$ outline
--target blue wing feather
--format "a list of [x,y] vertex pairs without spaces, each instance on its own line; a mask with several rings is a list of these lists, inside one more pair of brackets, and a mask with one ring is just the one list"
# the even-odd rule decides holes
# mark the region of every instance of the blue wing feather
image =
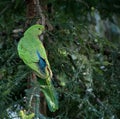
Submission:
[[37,55],[39,59],[39,60],[38,64],[40,69],[44,74],[45,72],[46,62],[45,61],[41,56],[39,52],[37,50]]

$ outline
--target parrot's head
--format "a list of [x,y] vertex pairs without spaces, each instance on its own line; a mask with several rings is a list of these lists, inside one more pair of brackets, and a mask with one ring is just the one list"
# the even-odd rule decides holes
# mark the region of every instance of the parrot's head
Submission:
[[24,34],[29,34],[27,33],[34,34],[36,36],[38,36],[42,34],[45,29],[43,25],[42,25],[37,24],[33,25],[26,30]]

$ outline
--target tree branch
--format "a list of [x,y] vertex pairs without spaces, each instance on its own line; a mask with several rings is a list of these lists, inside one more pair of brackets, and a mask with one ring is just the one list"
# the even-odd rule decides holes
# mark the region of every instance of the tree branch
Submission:
[[[41,25],[45,26],[45,17],[42,10],[41,6],[39,2],[39,0],[35,0],[36,2],[36,8],[38,16],[39,18],[40,16],[41,20],[40,19],[36,22],[39,24],[43,24]],[[43,41],[44,37],[43,33],[40,37],[41,41]]]

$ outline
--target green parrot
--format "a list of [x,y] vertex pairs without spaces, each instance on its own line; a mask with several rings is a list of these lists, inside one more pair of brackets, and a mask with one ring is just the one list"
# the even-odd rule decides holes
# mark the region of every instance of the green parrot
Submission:
[[43,44],[39,38],[39,37],[45,29],[43,25],[42,25],[37,24],[32,26],[25,31],[24,35],[20,40],[18,44],[18,52],[19,56],[23,61],[23,62],[31,68],[36,74],[38,78],[38,83],[39,81],[41,91],[44,93],[48,106],[51,112],[53,112],[57,110],[58,108],[58,97],[54,87],[51,80],[52,76],[52,73],[49,62],[47,58],[46,52],[44,47]]

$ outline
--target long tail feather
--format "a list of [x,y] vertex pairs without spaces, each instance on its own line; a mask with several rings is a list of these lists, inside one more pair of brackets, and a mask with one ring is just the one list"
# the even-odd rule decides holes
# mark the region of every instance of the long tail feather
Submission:
[[44,94],[47,102],[47,104],[51,112],[55,112],[58,108],[58,99],[57,92],[56,92],[54,87],[52,83],[52,81],[51,83],[49,79],[45,80],[46,79],[39,79],[39,83],[40,83],[41,90]]

